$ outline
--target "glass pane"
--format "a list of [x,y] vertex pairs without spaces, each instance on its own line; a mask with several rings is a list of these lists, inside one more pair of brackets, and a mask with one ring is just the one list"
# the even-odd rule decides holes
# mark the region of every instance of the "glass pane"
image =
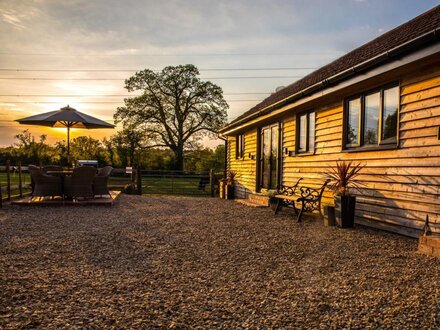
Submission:
[[241,135],[238,135],[236,141],[236,158],[242,157],[241,156]]
[[350,100],[348,104],[347,123],[347,145],[355,145],[359,144],[359,127],[360,105],[360,98],[356,99]]
[[313,112],[309,114],[309,140],[308,151],[310,151],[314,150],[315,138],[315,112]]
[[277,165],[278,145],[278,127],[272,127],[271,132],[272,130],[271,141],[271,160],[270,164],[271,166],[270,173],[271,171],[271,177],[270,188],[276,188],[277,182]]
[[380,102],[380,92],[368,95],[365,98],[365,107],[364,130],[364,144],[366,145],[377,144],[378,142],[379,117]]
[[299,142],[298,151],[306,151],[306,146],[307,140],[306,142],[307,137],[306,134],[307,134],[306,130],[307,120],[307,114],[300,116],[299,127]]
[[269,188],[270,178],[270,130],[266,128],[263,132],[263,155],[262,182],[262,186],[265,188]]
[[382,129],[382,142],[387,143],[391,143],[396,141],[397,135],[397,119],[399,99],[398,86],[390,89],[384,90],[383,116]]

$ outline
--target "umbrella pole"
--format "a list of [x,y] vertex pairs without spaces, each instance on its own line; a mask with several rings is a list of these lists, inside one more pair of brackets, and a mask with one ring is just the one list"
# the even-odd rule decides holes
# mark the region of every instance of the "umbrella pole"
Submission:
[[67,158],[68,168],[69,170],[71,166],[70,163],[70,126],[67,126]]

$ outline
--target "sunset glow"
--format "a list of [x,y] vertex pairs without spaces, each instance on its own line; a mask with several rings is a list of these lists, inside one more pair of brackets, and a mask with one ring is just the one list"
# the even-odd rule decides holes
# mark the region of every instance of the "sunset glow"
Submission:
[[[2,46],[0,57],[0,146],[11,145],[14,141],[13,136],[27,128],[35,135],[47,134],[50,144],[63,138],[62,130],[18,125],[15,120],[22,117],[55,110],[67,105],[111,123],[117,107],[123,105],[123,99],[129,94],[124,88],[124,81],[137,71],[145,69],[161,70],[164,66],[191,63],[200,68],[201,78],[210,80],[222,87],[229,106],[229,119],[232,120],[271,94],[278,86],[285,86],[361,44],[435,5],[436,1],[350,1],[329,2],[319,0],[309,3],[282,1],[273,2],[261,1],[216,2],[208,4],[203,1],[192,0],[184,4],[174,0],[161,3],[154,1],[139,2],[136,6],[128,6],[119,1],[65,2],[40,1],[23,3],[10,0],[0,3],[0,39]],[[71,136],[90,135],[97,138],[113,135],[116,130],[73,130]],[[220,142],[206,140],[206,145],[214,145]],[[377,15],[379,6],[381,15]]]

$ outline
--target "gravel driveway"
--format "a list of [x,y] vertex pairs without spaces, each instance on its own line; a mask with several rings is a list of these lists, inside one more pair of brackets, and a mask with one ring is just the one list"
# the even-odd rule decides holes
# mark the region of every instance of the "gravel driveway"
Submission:
[[318,219],[306,218],[304,223],[296,224],[288,212],[282,212],[275,217],[269,209],[254,209],[231,201],[207,198],[122,196],[119,204],[112,208],[84,207],[50,208],[37,207],[33,208],[13,207],[0,211],[0,328],[10,329],[51,328],[146,328],[253,329],[284,328],[335,329],[345,328],[360,329],[370,328],[417,329],[440,327],[440,260],[415,253],[417,242],[412,239],[359,227],[349,230],[324,227]]

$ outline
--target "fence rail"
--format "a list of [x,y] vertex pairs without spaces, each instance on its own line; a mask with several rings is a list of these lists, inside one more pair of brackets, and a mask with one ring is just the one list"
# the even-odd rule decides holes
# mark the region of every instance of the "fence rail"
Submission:
[[[163,170],[151,170],[133,169],[133,173],[127,173],[126,168],[115,168],[109,179],[108,185],[111,190],[123,190],[129,186],[133,192],[140,194],[165,194],[182,195],[205,196],[216,196],[218,189],[218,181],[223,175],[223,173],[214,173],[213,171],[198,173],[185,171]],[[31,179],[27,166],[23,166],[19,163],[13,164],[9,163],[0,165],[0,207],[3,200],[10,200],[17,197],[21,197],[32,192],[31,183]]]
[[209,172],[200,173],[177,171],[159,171],[141,170],[141,179],[142,194],[166,194],[189,195],[200,195],[213,196],[218,188],[218,180],[221,176],[221,174],[217,174],[211,171]]

